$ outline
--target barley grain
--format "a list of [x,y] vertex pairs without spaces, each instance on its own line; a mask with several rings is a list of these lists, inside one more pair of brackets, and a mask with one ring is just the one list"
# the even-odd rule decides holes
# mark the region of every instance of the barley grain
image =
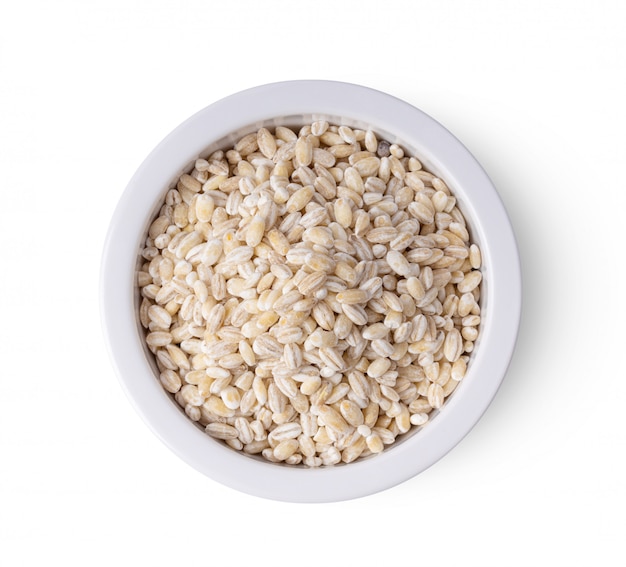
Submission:
[[230,439],[234,439],[238,437],[238,432],[236,428],[230,425],[223,423],[217,422],[207,424],[206,428],[206,432],[211,436],[215,438],[223,440]]

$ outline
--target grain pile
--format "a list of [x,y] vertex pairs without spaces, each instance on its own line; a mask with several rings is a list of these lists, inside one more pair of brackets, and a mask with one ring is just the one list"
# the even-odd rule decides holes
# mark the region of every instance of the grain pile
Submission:
[[480,326],[481,253],[471,240],[464,218],[444,181],[425,170],[417,157],[406,156],[402,148],[363,131],[319,121],[295,131],[287,128],[261,129],[242,138],[232,148],[196,161],[193,171],[180,177],[149,228],[138,278],[142,299],[139,316],[160,372],[160,381],[189,417],[232,448],[277,462],[314,467],[348,462],[381,451],[414,427],[423,426],[463,379]]

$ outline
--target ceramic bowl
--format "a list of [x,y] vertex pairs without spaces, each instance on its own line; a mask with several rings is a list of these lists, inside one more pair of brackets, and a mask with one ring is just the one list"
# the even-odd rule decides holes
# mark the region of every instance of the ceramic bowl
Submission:
[[[521,312],[521,278],[518,252],[511,224],[496,189],[476,159],[449,131],[422,111],[390,95],[358,85],[325,81],[295,81],[269,84],[240,92],[212,104],[182,123],[149,154],[130,181],[114,213],[104,247],[101,274],[101,312],[105,337],[116,373],[130,401],[152,431],[179,457],[212,479],[230,487],[257,496],[292,502],[326,502],[362,497],[396,485],[420,473],[444,456],[470,431],[488,407],[504,377],[515,346]],[[147,352],[138,318],[138,294],[135,282],[139,251],[166,191],[175,184],[178,177],[192,168],[196,159],[230,146],[243,135],[264,127],[286,126],[297,127],[318,119],[374,131],[381,138],[397,143],[420,158],[424,167],[446,181],[466,218],[474,241],[480,246],[483,258],[481,300],[481,330],[465,379],[428,424],[408,434],[381,453],[350,463],[317,469],[276,464],[238,452],[209,437],[185,415],[159,383],[151,353]]]

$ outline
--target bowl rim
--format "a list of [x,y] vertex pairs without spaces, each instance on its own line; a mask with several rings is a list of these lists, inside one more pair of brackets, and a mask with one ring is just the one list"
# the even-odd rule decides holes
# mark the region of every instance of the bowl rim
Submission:
[[[425,112],[389,94],[359,85],[335,81],[303,80],[267,84],[241,91],[205,107],[177,127],[149,154],[128,183],[113,214],[103,248],[100,276],[100,311],[104,337],[115,372],[129,400],[153,433],[184,461],[207,476],[227,486],[252,495],[289,502],[331,502],[361,497],[392,487],[424,471],[451,450],[473,428],[492,401],[506,373],[515,348],[520,321],[522,296],[520,258],[512,226],[497,190],[479,163],[458,139]],[[278,465],[251,458],[216,442],[207,442],[207,435],[186,418],[161,387],[147,361],[137,323],[133,288],[138,254],[150,211],[166,191],[165,180],[173,181],[215,141],[228,138],[234,132],[252,131],[263,125],[286,124],[296,120],[327,118],[352,126],[367,125],[416,153],[430,171],[442,176],[456,196],[482,252],[484,264],[483,315],[481,334],[468,373],[454,395],[450,397],[439,415],[417,433],[381,454],[345,465],[315,469]]]

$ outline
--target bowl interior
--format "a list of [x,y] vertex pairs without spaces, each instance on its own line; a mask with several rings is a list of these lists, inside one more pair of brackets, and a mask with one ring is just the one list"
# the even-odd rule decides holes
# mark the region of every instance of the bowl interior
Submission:
[[[381,139],[400,145],[408,155],[418,157],[426,170],[446,181],[453,195],[458,198],[458,193],[454,185],[448,182],[446,171],[420,152],[410,143],[389,132],[378,129],[374,124],[344,116],[336,116],[325,114],[304,114],[296,116],[275,117],[241,127],[217,140],[210,141],[205,149],[185,162],[157,195],[150,214],[146,217],[138,248],[145,242],[150,225],[158,213],[167,191],[176,187],[178,178],[184,173],[191,173],[197,158],[206,158],[216,151],[231,149],[237,141],[247,134],[255,132],[264,127],[272,130],[278,126],[290,127],[296,133],[304,126],[316,120],[326,120],[331,124],[348,126],[354,129],[371,130]],[[142,327],[138,316],[141,299],[137,286],[135,286],[135,307],[137,331],[142,341],[142,347],[147,363],[152,369],[157,384],[159,372],[155,362],[155,358],[145,344],[145,331]],[[479,232],[476,228],[478,223],[466,210],[465,201],[459,198],[458,205],[466,220],[471,239],[482,248]],[[467,375],[453,393],[446,400],[446,404],[440,409],[431,411],[429,423],[445,410],[450,400],[461,391],[473,372],[473,356],[471,352]],[[481,285],[481,318],[488,315],[487,294],[482,290],[484,286],[488,286],[488,269],[486,265],[482,268],[483,278]],[[409,432],[399,435],[394,443],[385,449],[386,453],[392,450],[424,429],[425,427],[413,427]],[[183,409],[174,400],[172,396],[163,391],[163,393],[177,409],[182,419],[190,422]],[[245,459],[253,459],[264,463],[268,462],[257,455],[250,455],[243,452],[235,453]],[[206,443],[224,445],[207,435]],[[270,463],[271,466],[289,467],[293,466],[282,463]],[[481,334],[475,342],[476,349],[480,347]],[[194,422],[195,427],[204,432],[204,427]],[[348,466],[353,464],[340,463],[333,466]],[[140,266],[141,260],[138,253],[137,270]],[[374,458],[380,455],[371,455],[364,458]]]

